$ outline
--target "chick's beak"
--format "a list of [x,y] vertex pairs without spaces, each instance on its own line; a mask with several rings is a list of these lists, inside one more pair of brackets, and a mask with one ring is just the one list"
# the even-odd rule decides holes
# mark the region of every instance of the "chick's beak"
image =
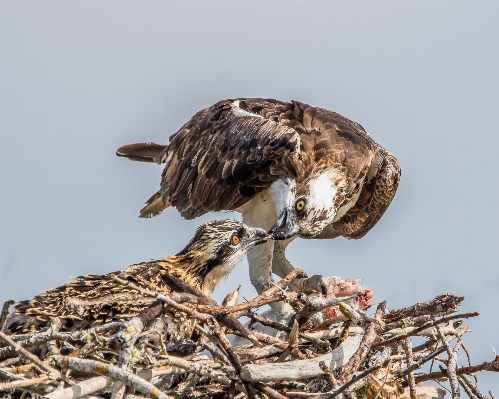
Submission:
[[280,213],[275,224],[271,228],[268,232],[274,240],[284,240],[292,237],[299,233],[299,226],[291,219],[293,218],[288,217],[288,213],[287,209],[283,209]]
[[265,242],[270,239],[271,239],[271,237],[265,230],[258,228],[252,228],[254,227],[250,228],[250,234],[246,247],[250,247],[261,244]]

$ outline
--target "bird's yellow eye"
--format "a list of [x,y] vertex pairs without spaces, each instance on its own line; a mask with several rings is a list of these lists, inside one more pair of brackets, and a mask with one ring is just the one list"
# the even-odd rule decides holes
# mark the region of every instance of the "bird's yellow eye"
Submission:
[[305,207],[305,200],[301,199],[297,201],[295,205],[295,209],[299,212],[303,211],[303,210]]
[[236,245],[238,244],[240,240],[238,236],[236,235],[234,235],[231,240],[232,245]]

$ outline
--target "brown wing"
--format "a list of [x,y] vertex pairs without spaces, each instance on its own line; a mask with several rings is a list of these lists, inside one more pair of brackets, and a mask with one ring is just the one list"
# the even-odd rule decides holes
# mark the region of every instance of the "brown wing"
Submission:
[[337,199],[339,207],[350,201],[363,184],[376,149],[376,144],[360,125],[334,112],[294,101],[287,103],[269,99],[238,99],[222,101],[197,113],[176,133],[170,138],[170,143],[161,152],[162,146],[152,143],[129,145],[119,149],[117,154],[132,159],[165,163],[160,190],[148,200],[147,205],[140,213],[144,217],[158,214],[167,206],[174,205],[185,218],[191,219],[211,211],[234,210],[271,185],[275,180],[285,177],[301,180],[313,175],[324,168],[336,168],[345,175],[346,183],[342,195]]
[[370,180],[366,182],[356,203],[341,219],[331,225],[333,228],[338,231],[345,237],[349,239],[359,239],[365,236],[374,226],[377,223],[391,203],[396,193],[400,180],[401,173],[400,166],[396,158],[382,147],[378,146],[377,172]]
[[160,162],[167,163],[163,172],[160,192],[164,202],[170,202],[186,219],[192,219],[210,211],[233,210],[245,203],[257,193],[267,188],[278,178],[296,174],[292,158],[298,153],[299,135],[293,128],[279,123],[279,119],[293,108],[292,104],[271,100],[225,100],[199,112],[171,138],[168,146],[159,157]]

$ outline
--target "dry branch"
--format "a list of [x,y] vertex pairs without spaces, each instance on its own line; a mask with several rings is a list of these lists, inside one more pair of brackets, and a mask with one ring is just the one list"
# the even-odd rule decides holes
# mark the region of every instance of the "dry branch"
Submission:
[[155,399],[167,399],[168,396],[158,390],[155,386],[143,379],[131,373],[114,366],[105,363],[92,360],[61,356],[51,356],[51,362],[58,367],[66,369],[68,368],[82,372],[104,375],[113,379],[119,381],[145,395],[148,397]]

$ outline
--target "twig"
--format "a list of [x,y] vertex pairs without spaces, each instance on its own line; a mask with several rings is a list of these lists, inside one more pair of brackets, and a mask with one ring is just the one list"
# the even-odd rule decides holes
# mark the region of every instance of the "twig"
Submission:
[[329,366],[323,361],[321,361],[320,363],[319,361],[319,366],[324,373],[324,376],[326,380],[329,384],[330,385],[330,389],[334,389],[334,390],[338,389],[338,383],[331,370]]
[[44,396],[47,399],[76,399],[81,396],[88,395],[94,392],[104,389],[109,384],[109,380],[103,376],[98,376],[100,377],[95,377],[79,382],[75,385],[71,387],[63,389],[58,389]]
[[[366,359],[367,355],[371,349],[372,344],[376,338],[376,323],[371,322],[366,329],[366,331],[358,350],[357,351],[345,367],[342,377],[342,381],[345,381],[350,378],[357,369],[360,364]],[[377,308],[375,317],[379,320],[383,317],[384,312],[386,308],[386,301],[384,301],[379,304]]]
[[[412,343],[410,338],[406,338],[403,342],[406,355],[406,358],[407,368],[411,367],[413,363]],[[413,372],[412,371],[408,373],[408,380],[410,391],[410,398],[413,399],[417,399],[416,396],[416,386],[415,384]]]
[[429,314],[435,317],[455,312],[461,303],[466,298],[462,297],[458,297],[452,294],[442,294],[429,301],[415,304],[415,305],[393,311],[384,316],[384,322],[390,323],[403,318],[420,316]]
[[88,329],[68,332],[55,332],[51,329],[41,333],[31,334],[14,335],[11,338],[22,346],[30,346],[39,345],[51,340],[63,341],[72,340],[74,341],[83,339],[92,334],[100,333],[117,329],[123,325],[123,322],[111,322]]
[[[419,368],[425,363],[437,356],[441,353],[445,351],[445,348],[439,348],[439,349],[432,353],[420,359],[419,361],[415,362],[404,370],[396,374],[393,379],[398,379],[403,377],[407,375],[413,371]],[[418,383],[417,377],[416,377],[414,382]]]
[[388,362],[386,369],[386,373],[382,384],[381,384],[374,397],[374,399],[377,399],[382,390],[386,383],[390,374],[391,358]]
[[[13,348],[15,352],[16,352],[23,357],[27,359],[33,363],[41,370],[48,372],[50,377],[55,380],[60,379],[66,380],[59,371],[51,367],[44,363],[36,356],[29,352],[11,339],[11,338],[2,332],[0,332],[0,338]],[[71,385],[74,385],[74,381],[72,384]]]
[[356,382],[359,381],[364,378],[368,375],[381,368],[381,366],[375,366],[368,369],[354,377],[347,382],[342,385],[341,387],[334,391],[330,393],[330,398],[332,399],[337,396],[341,393],[345,391],[349,387]]
[[[461,384],[466,391],[466,387],[467,388],[471,391],[473,395],[480,399],[490,399],[485,395],[480,392],[468,379],[465,375],[461,375],[457,378],[462,382]],[[469,396],[472,397],[472,395]]]
[[259,382],[258,382],[254,384],[258,389],[259,390],[270,398],[273,399],[285,399],[288,397],[281,394],[275,390],[264,384]]
[[43,384],[49,381],[50,377],[47,375],[43,375],[43,376],[31,379],[17,380],[18,381],[0,383],[0,392],[3,391],[7,391],[18,388],[31,386]]
[[[263,325],[273,328],[277,330],[282,331],[289,333],[291,332],[291,328],[273,320],[264,316],[255,313],[251,311],[249,311],[244,315],[252,319],[252,321],[257,322]],[[299,337],[317,345],[323,346],[327,346],[330,344],[326,341],[314,337],[309,334],[300,332]]]
[[[236,352],[233,350],[232,346],[219,326],[214,322],[212,327],[213,335],[215,335],[219,341],[219,345],[221,349],[225,352],[231,364],[234,368],[237,375],[240,379],[241,369],[242,367],[240,359]],[[245,381],[241,379],[242,384],[246,390],[249,399],[257,398],[255,394],[254,389],[250,382]]]
[[262,293],[252,300],[235,306],[228,307],[204,305],[197,306],[199,311],[214,314],[218,314],[229,313],[233,314],[249,310],[253,308],[258,308],[264,305],[281,300],[284,298],[291,301],[297,298],[297,293],[284,293],[280,291],[284,290],[295,278],[301,278],[307,276],[306,272],[300,269],[296,268],[272,287]]
[[453,351],[447,342],[440,326],[436,325],[436,329],[438,333],[439,338],[443,345],[449,356],[448,365],[447,371],[452,394],[452,399],[459,399],[460,395],[459,384],[456,372],[457,364],[457,352],[459,351],[462,341],[458,340]]
[[413,318],[404,318],[388,324],[386,324],[384,330],[385,332],[396,329],[409,327],[414,326],[420,326],[428,322],[432,319],[432,316],[428,315],[424,315]]
[[[489,362],[485,362],[479,365],[468,367],[462,367],[457,369],[456,372],[459,376],[461,374],[465,374],[469,375],[481,371],[499,372],[499,355],[493,361]],[[439,372],[435,372],[414,377],[417,384],[418,383],[430,380],[437,380],[443,378],[447,376],[447,370]],[[441,347],[440,353],[446,349],[442,348]]]
[[63,356],[53,356],[50,358],[52,363],[62,368],[68,368],[83,372],[92,373],[106,376],[121,382],[128,386],[149,397],[155,399],[168,399],[167,395],[158,390],[155,386],[143,379],[127,371],[121,369],[115,366],[92,360]]
[[451,320],[463,318],[467,318],[479,316],[479,312],[475,312],[471,313],[461,314],[445,317],[415,329],[410,332],[406,334],[402,335],[383,341],[374,343],[372,346],[373,349],[379,347],[389,345],[404,339],[408,337],[416,335],[420,332],[431,327],[447,322]]

